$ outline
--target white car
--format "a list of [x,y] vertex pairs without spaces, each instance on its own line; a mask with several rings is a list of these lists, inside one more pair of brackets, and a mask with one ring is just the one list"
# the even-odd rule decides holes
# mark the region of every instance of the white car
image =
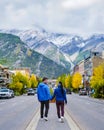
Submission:
[[7,89],[0,89],[0,98],[10,98],[14,97],[14,93],[13,90]]
[[35,90],[31,88],[30,88],[27,93],[27,95],[35,95]]

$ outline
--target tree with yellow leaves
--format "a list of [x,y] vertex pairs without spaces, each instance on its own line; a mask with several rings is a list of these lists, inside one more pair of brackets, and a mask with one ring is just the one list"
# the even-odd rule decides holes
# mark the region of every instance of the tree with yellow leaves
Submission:
[[75,73],[72,78],[72,86],[74,89],[78,89],[80,86],[82,82],[82,77],[80,73]]
[[32,74],[30,78],[31,89],[32,88],[33,88],[37,87],[38,83],[37,77],[33,74]]
[[29,88],[30,86],[29,76],[27,75],[25,75],[19,72],[15,73],[17,74],[12,75],[11,81],[12,79],[10,86],[8,87],[12,89],[16,92],[15,93],[23,94],[25,92],[26,88]]
[[65,87],[67,88],[71,88],[72,86],[72,77],[69,73],[67,76],[66,74],[65,83]]
[[65,88],[65,82],[66,74],[62,74],[62,75],[58,77],[57,81],[57,85],[60,80]]
[[98,67],[94,68],[93,75],[90,82],[91,86],[95,91],[94,97],[103,98],[104,98],[104,64],[100,65]]

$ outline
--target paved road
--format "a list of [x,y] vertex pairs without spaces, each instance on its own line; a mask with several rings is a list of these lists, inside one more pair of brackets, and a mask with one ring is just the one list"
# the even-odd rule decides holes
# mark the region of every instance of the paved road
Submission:
[[66,119],[64,119],[64,123],[60,123],[58,120],[56,112],[56,107],[55,103],[51,103],[50,105],[49,116],[49,120],[47,122],[43,120],[39,120],[39,122],[38,122],[36,130],[71,130],[69,125]]
[[29,96],[23,95],[25,96],[16,97],[11,99],[1,100],[0,101],[0,130],[25,130],[26,128],[26,127],[34,115],[38,105],[39,105],[35,97],[33,96]]
[[70,95],[68,95],[68,103],[67,108],[69,112],[75,121],[79,124],[82,129],[83,130],[104,130],[104,100],[102,101],[101,101],[97,99],[93,99],[86,96],[81,96],[74,94]]
[[[12,99],[2,100],[0,100],[0,130],[26,130],[26,128],[31,120],[34,116],[37,109],[39,105],[37,101],[37,98],[33,96],[29,96],[23,95],[25,96],[16,97]],[[73,95],[68,95],[68,105],[66,106],[67,114],[69,113],[81,128],[83,130],[104,130],[104,101],[100,101],[98,100],[92,99],[86,96],[79,96],[75,94],[71,94]],[[47,130],[48,128],[51,130],[70,130],[70,126],[72,125],[69,120],[69,125],[70,125],[69,127],[66,119],[64,124],[60,124],[57,120],[55,104],[52,105],[51,106],[49,116],[49,121],[47,122],[42,121],[44,122],[39,121],[36,130],[44,130],[47,126]],[[67,119],[69,119],[68,117]],[[73,128],[72,130],[74,130]]]

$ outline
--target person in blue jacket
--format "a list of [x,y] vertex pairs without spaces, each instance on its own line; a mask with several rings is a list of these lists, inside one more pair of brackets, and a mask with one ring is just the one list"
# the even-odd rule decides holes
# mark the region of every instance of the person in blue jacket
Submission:
[[52,97],[51,100],[55,98],[56,100],[56,101],[57,115],[59,119],[60,122],[64,122],[64,104],[66,103],[67,104],[66,90],[63,88],[62,82],[59,82],[58,87],[56,88]]
[[[43,82],[38,85],[37,93],[38,99],[40,103],[40,111],[41,119],[43,119],[43,118],[47,121],[48,121],[48,117],[49,105],[49,101],[51,97],[50,92],[50,90],[47,84],[48,84],[48,78],[44,77],[42,81]],[[44,112],[44,107],[45,109],[45,115]]]

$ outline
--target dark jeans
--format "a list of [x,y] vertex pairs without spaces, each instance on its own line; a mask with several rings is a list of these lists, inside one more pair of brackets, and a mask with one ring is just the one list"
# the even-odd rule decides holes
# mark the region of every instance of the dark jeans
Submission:
[[[42,116],[48,117],[49,104],[49,100],[45,100],[47,101],[43,101],[39,102],[41,103],[40,113],[42,119],[44,117]],[[44,107],[45,109],[45,115],[44,112]]]
[[58,118],[61,118],[62,115],[64,118],[64,101],[56,101],[57,112]]

